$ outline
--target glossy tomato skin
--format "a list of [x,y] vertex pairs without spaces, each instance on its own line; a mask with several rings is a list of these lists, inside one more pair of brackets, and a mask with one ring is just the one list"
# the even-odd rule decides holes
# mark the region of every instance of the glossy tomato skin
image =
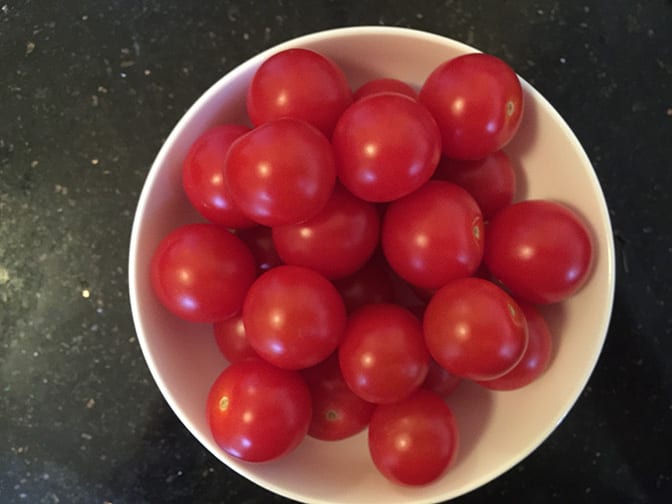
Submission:
[[296,223],[309,219],[318,213],[327,202],[334,188],[336,177],[336,168],[331,145],[324,135],[306,122],[286,118],[263,124],[239,138],[231,145],[224,164],[225,176],[231,196],[240,209],[249,219],[269,227]]
[[444,473],[456,456],[459,446],[459,436],[456,422],[453,413],[440,396],[428,390],[421,389],[399,403],[378,406],[374,412],[369,425],[368,438],[369,451],[376,466],[385,477],[394,482],[406,485],[424,485],[436,480]]
[[223,321],[216,322],[213,326],[213,330],[216,343],[222,354],[231,364],[248,358],[259,357],[252,348],[247,339],[246,333],[241,314],[236,315]]
[[389,78],[372,79],[359,87],[353,95],[353,101],[356,101],[370,95],[382,93],[399,93],[407,96],[413,99],[417,99],[417,93],[411,86],[404,82],[397,79]]
[[378,243],[380,225],[378,212],[374,204],[359,199],[337,185],[327,204],[316,216],[301,223],[275,227],[272,232],[274,245],[284,263],[311,268],[331,279],[341,278],[353,273],[363,266],[372,255]]
[[252,228],[238,231],[236,234],[249,248],[252,253],[257,265],[258,272],[262,273],[282,264],[281,260],[274,245],[272,235],[272,229],[265,226],[257,226]]
[[352,391],[364,400],[378,404],[389,404],[400,400],[408,396],[421,385],[427,373],[429,362],[429,355],[423,341],[422,328],[417,318],[409,311],[399,306],[391,304],[372,304],[364,306],[353,313],[348,320],[345,336],[339,350],[339,360],[344,379]]
[[543,200],[526,200],[504,208],[489,222],[484,258],[485,265],[494,277],[501,281],[514,296],[534,304],[545,304],[563,301],[579,290],[588,277],[592,258],[592,246],[589,232],[579,217],[567,207],[555,202]]
[[469,161],[449,159],[443,156],[434,175],[435,179],[451,181],[468,191],[476,201],[485,219],[490,219],[501,209],[511,204],[515,195],[516,185],[516,175],[510,159],[506,153],[500,150],[480,160]]
[[334,284],[340,292],[348,312],[350,313],[362,306],[367,304],[382,303],[390,303],[394,301],[395,297],[395,287],[391,276],[386,266],[384,258],[380,254],[375,254],[365,265],[353,274],[347,277],[334,281]]
[[529,339],[527,348],[520,362],[510,371],[497,379],[479,382],[482,386],[494,390],[514,390],[530,384],[543,374],[548,367],[551,358],[552,344],[552,339],[549,327],[540,312],[533,305],[521,301],[517,301],[525,316],[528,328]]
[[152,287],[162,304],[177,316],[188,321],[211,323],[229,318],[240,311],[246,293],[256,275],[254,260],[249,250],[241,240],[226,230],[213,224],[190,224],[175,229],[162,240],[153,255],[150,266]]
[[507,145],[519,128],[523,111],[523,96],[521,84],[515,73],[506,63],[492,55],[478,53],[460,56],[443,63],[432,72],[423,85],[419,94],[419,99],[429,110],[435,118],[441,132],[443,153],[449,158],[474,160],[483,158]]
[[249,116],[255,126],[271,121],[286,117],[304,120],[320,130],[329,138],[340,115],[352,101],[352,94],[345,76],[341,69],[329,58],[313,51],[299,48],[295,48],[280,52],[269,58],[259,67],[252,80],[247,95],[247,108]]
[[207,417],[213,436],[218,445],[230,455],[245,461],[260,462],[276,459],[294,450],[304,438],[310,425],[312,410],[310,391],[298,372],[280,369],[260,359],[248,359],[230,365],[221,373],[212,386],[207,401]]
[[182,179],[184,190],[192,205],[202,216],[214,223],[231,228],[247,228],[257,225],[242,214],[233,201],[225,183],[223,170],[224,160],[231,144],[238,138],[250,130],[246,126],[234,124],[217,125],[206,131],[194,142],[183,164]]
[[362,431],[368,424],[375,407],[373,403],[365,401],[352,392],[345,382],[341,373],[337,351],[329,357],[315,366],[302,370],[301,373],[311,393],[313,413],[308,435],[317,439],[328,441],[334,441],[348,438]]
[[381,239],[383,251],[390,265],[399,276],[414,286],[426,289],[435,289],[456,278],[469,276],[476,271],[482,259],[484,230],[481,212],[473,198],[465,190],[453,183],[442,181],[430,181],[417,191],[390,204],[383,220]]
[[346,313],[344,304],[336,288],[325,277],[310,269],[301,267],[284,265],[272,269],[260,276],[249,289],[243,305],[243,319],[249,342],[252,347],[262,358],[279,367],[286,369],[301,369],[315,365],[329,356],[337,347],[342,340],[346,322]]
[[423,322],[425,340],[430,353],[437,363],[456,376],[479,381],[495,379],[510,371],[522,358],[528,343],[528,331],[526,321],[521,309],[508,294],[491,282],[477,278],[470,277],[452,281],[440,289],[432,298],[425,311]]
[[412,98],[396,93],[384,93],[368,96],[354,103],[341,116],[334,131],[332,142],[337,161],[338,177],[347,189],[361,199],[373,202],[392,201],[412,192],[424,184],[432,175],[439,161],[440,149],[440,135],[435,121],[426,109]]

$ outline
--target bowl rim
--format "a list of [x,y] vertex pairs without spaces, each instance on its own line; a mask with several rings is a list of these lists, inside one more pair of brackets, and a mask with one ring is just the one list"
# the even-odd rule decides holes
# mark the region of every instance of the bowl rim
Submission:
[[[248,470],[246,465],[226,461],[209,447],[210,441],[202,436],[183,412],[175,397],[162,377],[145,335],[142,311],[138,297],[139,273],[136,259],[143,221],[151,190],[159,175],[160,167],[165,163],[172,146],[198,112],[223,87],[279,51],[335,37],[348,37],[368,35],[402,36],[442,43],[449,42],[463,52],[481,52],[476,48],[446,36],[418,29],[388,26],[364,25],[327,29],[298,36],[271,46],[239,64],[218,79],[192,103],[175,125],[163,143],[145,178],[133,219],[129,247],[128,284],[131,309],[134,326],[143,356],[153,378],[166,402],[190,433],[198,440],[200,444],[231,469],[263,488],[282,496],[303,502],[332,503],[326,500],[307,500],[304,494],[274,484],[257,476]],[[501,476],[530,455],[551,435],[574,407],[594,371],[603,349],[612,315],[616,280],[615,269],[615,251],[612,227],[606,200],[594,168],[580,142],[565,120],[542,94],[518,74],[525,94],[531,95],[537,104],[551,112],[584,164],[591,169],[588,174],[593,193],[599,197],[600,219],[607,245],[601,254],[607,262],[607,291],[608,309],[600,325],[600,336],[597,349],[590,363],[590,371],[572,387],[569,403],[555,421],[535,436],[534,441],[491,471],[475,478],[458,493],[443,495],[441,499],[452,499],[473,491]],[[436,502],[435,499],[419,496],[408,501],[415,504]]]

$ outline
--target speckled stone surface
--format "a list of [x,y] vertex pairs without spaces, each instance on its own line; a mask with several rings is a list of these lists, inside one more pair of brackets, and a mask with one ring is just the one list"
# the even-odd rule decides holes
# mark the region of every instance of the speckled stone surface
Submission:
[[611,209],[618,257],[614,314],[603,355],[583,395],[565,420],[537,451],[502,477],[455,502],[617,502],[672,502],[672,203],[672,2],[660,0],[506,1],[383,2],[291,1],[208,2],[100,0],[49,2],[0,0],[0,503],[243,503],[286,502],[233,473],[202,448],[167,407],[148,371],[134,333],[127,291],[127,250],[134,210],[145,176],[164,139],[188,106],[224,73],[262,49],[301,34],[337,26],[379,24],[415,27],[457,39],[504,58],[547,97],[573,128],[593,162]]

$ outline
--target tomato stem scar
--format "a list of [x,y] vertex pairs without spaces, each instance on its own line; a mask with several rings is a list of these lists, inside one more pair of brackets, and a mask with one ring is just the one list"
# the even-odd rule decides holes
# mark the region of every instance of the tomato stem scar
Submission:
[[326,411],[326,419],[329,421],[336,421],[339,419],[339,415],[338,412],[332,409]]
[[514,112],[515,108],[513,101],[509,100],[506,104],[506,112],[507,116],[512,116]]

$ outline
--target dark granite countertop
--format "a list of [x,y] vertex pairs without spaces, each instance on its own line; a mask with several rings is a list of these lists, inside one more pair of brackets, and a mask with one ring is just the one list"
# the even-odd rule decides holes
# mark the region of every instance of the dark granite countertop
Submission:
[[505,496],[517,502],[672,502],[672,155],[672,2],[663,0],[501,1],[372,2],[288,0],[210,2],[95,0],[51,2],[0,0],[0,503],[48,503],[287,502],[250,483],[221,464],[192,437],[166,405],[150,375],[135,336],[127,290],[128,243],[135,206],[147,172],[164,139],[190,104],[224,73],[260,50],[298,35],[332,27],[363,24],[407,26],[446,35],[502,57],[546,96],[573,128],[593,162],[611,210],[617,250],[617,282],[614,312],[604,352],[586,389],[568,417],[538,450],[502,477],[455,502],[500,502]]

